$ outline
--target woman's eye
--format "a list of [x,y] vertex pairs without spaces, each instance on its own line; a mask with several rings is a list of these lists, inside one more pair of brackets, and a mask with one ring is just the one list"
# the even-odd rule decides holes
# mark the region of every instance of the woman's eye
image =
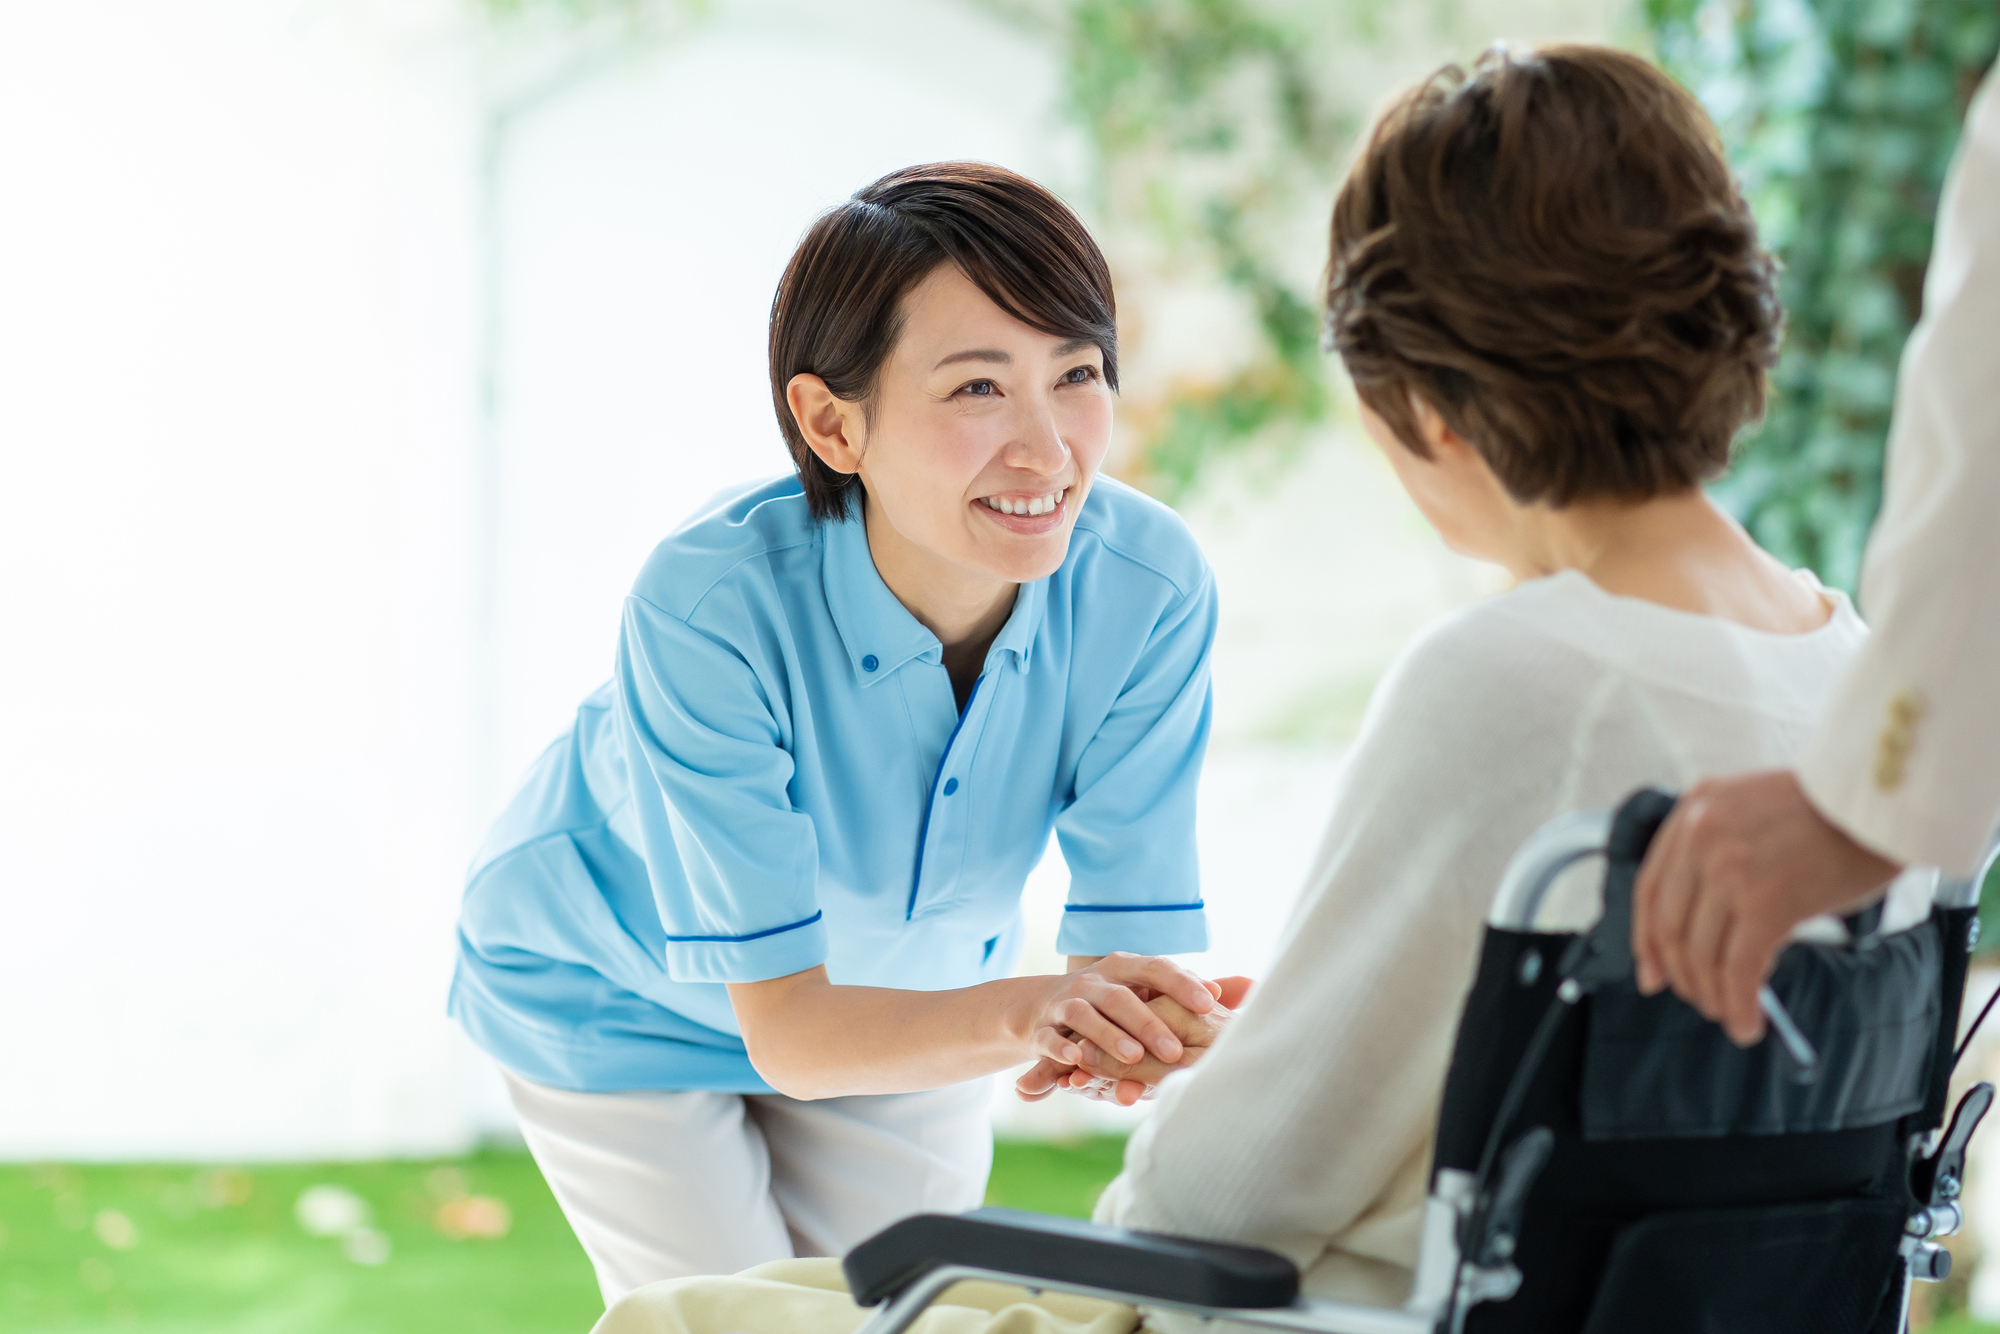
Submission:
[[1062,382],[1072,384],[1087,383],[1094,380],[1099,376],[1096,367],[1086,365],[1074,368],[1065,374]]
[[990,396],[996,392],[996,387],[991,380],[977,380],[962,386],[960,392],[967,393],[977,396]]

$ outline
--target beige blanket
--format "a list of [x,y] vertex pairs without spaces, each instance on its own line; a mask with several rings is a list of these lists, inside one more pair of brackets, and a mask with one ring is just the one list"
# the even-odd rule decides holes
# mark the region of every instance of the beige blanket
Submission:
[[[837,1259],[793,1259],[766,1263],[730,1277],[698,1277],[665,1281],[633,1291],[606,1312],[592,1334],[851,1334],[871,1312],[852,1302]],[[1023,1287],[969,1281],[950,1288],[912,1327],[913,1334],[1133,1334],[1140,1326],[1139,1315],[1132,1306],[1056,1293],[1031,1297]]]

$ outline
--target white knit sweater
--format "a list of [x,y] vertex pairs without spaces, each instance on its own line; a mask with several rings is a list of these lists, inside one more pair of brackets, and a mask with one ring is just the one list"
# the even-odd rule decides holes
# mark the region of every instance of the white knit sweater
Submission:
[[[1484,915],[1510,853],[1545,820],[1572,809],[1613,804],[1642,784],[1679,789],[1702,777],[1789,764],[1799,754],[1843,666],[1867,633],[1846,598],[1832,592],[1833,615],[1819,630],[1784,637],[1607,593],[1569,571],[1530,583],[1446,619],[1406,651],[1379,687],[1341,778],[1328,827],[1276,962],[1230,1029],[1194,1071],[1169,1078],[1096,1212],[1106,1222],[1264,1245],[1295,1260],[1312,1295],[1390,1305],[1405,1299],[1417,1249],[1435,1118],[1460,1008],[1472,976]],[[1596,884],[1585,874],[1559,884],[1543,920],[1575,924],[1595,916]],[[1893,896],[1887,927],[1918,920],[1926,909],[1921,884]]]

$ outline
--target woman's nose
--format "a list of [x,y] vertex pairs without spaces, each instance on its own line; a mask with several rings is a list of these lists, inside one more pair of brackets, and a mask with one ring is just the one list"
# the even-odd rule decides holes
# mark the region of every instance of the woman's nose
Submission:
[[1072,455],[1052,414],[1043,410],[1026,413],[1005,453],[1005,461],[1011,466],[1046,475],[1053,475],[1064,470]]

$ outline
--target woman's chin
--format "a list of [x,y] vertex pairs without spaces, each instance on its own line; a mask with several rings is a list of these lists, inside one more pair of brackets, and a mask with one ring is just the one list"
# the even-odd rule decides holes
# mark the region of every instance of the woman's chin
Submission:
[[983,543],[980,564],[997,577],[1011,583],[1031,583],[1047,577],[1059,569],[1066,555],[1069,543],[1069,530],[1065,527],[1049,534],[1031,538],[1011,537],[1003,543]]
[[1067,504],[1046,515],[1028,516],[1006,515],[987,512],[975,502],[980,511],[974,521],[976,546],[980,556],[979,563],[996,576],[1015,583],[1033,582],[1055,573],[1067,555],[1072,524]]

